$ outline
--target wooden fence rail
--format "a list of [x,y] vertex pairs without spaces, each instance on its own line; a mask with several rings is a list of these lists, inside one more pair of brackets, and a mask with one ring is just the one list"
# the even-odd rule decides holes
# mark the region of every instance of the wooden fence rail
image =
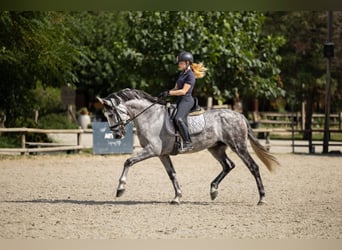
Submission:
[[[304,115],[300,112],[295,112],[291,113],[289,112],[285,113],[267,112],[259,112],[260,119],[259,121],[261,125],[277,127],[281,127],[288,128],[292,126],[292,124],[297,128],[295,129],[300,129],[305,130],[304,124],[305,118],[305,113]],[[336,114],[330,114],[330,127],[336,128],[342,131],[342,112]],[[324,127],[324,120],[325,114],[312,114],[312,126],[315,128]]]
[[[92,129],[47,129],[25,128],[0,128],[0,133],[17,133],[21,135],[21,148],[0,148],[0,152],[17,153],[25,154],[26,153],[50,152],[59,151],[66,151],[68,152],[73,151],[77,151],[83,148],[82,143],[82,134],[87,133],[92,133]],[[27,142],[26,137],[28,133],[54,134],[77,134],[77,145],[69,145],[58,143],[45,143]]]
[[[319,129],[303,130],[299,129],[273,128],[255,128],[257,129],[253,129],[253,132],[257,134],[261,133],[264,134],[265,142],[265,147],[269,150],[271,146],[276,146],[275,144],[271,144],[271,134],[289,134],[293,135],[291,140],[292,142],[290,146],[292,147],[292,152],[295,153],[295,148],[298,147],[307,147],[310,154],[315,153],[315,146],[323,146],[323,142],[321,141],[313,141],[312,136],[307,140],[304,140],[300,142],[294,139],[294,133],[311,133],[309,134],[318,133],[323,133],[324,131],[323,129]],[[340,140],[329,140],[329,146],[340,147],[342,148],[342,141]],[[338,129],[330,129],[329,131],[329,135],[332,133],[342,133],[342,130]]]
[[[82,143],[82,135],[86,133],[93,133],[92,129],[47,129],[25,128],[0,128],[0,133],[17,133],[21,135],[21,148],[0,148],[0,152],[17,153],[25,154],[28,153],[48,152],[59,151],[64,151],[68,152],[73,151],[78,151],[83,148]],[[296,145],[294,142],[294,133],[303,133],[306,131],[297,125],[300,120],[300,113],[288,113],[282,114],[278,113],[262,112],[263,117],[272,117],[269,119],[261,120],[261,125],[265,123],[266,127],[261,126],[252,130],[256,133],[264,133],[268,149],[271,146],[270,141],[270,135],[273,134],[292,133],[292,141],[293,153],[296,146],[302,147],[304,145]],[[77,145],[71,145],[59,143],[47,143],[27,142],[26,137],[28,133],[57,134],[77,134]],[[333,123],[334,128],[330,128],[329,132],[342,133],[341,119],[342,113],[330,115],[332,119],[335,119],[335,123]],[[309,148],[309,152],[311,152],[317,143],[313,143],[312,140],[308,140],[308,144],[305,145]],[[310,129],[310,133],[323,133],[322,129]],[[322,118],[322,114],[315,114],[314,117]],[[284,118],[284,120],[274,120],[278,117]],[[342,145],[339,143],[334,142],[336,146]],[[297,123],[293,123],[295,117]]]

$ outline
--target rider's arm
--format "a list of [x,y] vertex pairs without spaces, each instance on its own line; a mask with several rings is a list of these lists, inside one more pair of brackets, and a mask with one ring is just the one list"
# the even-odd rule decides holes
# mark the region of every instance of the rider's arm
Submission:
[[171,91],[175,90],[178,90],[179,88],[178,89],[178,84],[176,83],[174,88],[169,91],[173,90]]
[[186,94],[189,90],[191,87],[191,85],[187,83],[185,83],[182,89],[178,89],[177,87],[177,83],[174,89],[169,90],[169,95],[174,96],[181,96],[186,95]]

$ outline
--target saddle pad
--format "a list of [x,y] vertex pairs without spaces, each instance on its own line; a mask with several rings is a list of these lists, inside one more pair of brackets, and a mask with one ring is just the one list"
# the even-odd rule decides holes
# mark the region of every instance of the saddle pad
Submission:
[[[190,135],[198,134],[198,133],[202,132],[205,126],[205,119],[203,114],[195,116],[188,116],[187,118],[189,131]],[[175,129],[173,120],[170,117],[167,111],[166,113],[165,125],[166,131],[170,134],[175,134]]]
[[202,132],[205,126],[205,122],[204,115],[202,114],[200,115],[192,116],[188,116],[188,126],[190,135],[196,134]]

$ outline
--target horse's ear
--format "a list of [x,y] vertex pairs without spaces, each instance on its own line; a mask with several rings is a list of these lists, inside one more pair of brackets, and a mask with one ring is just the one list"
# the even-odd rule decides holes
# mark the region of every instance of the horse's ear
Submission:
[[102,98],[101,98],[97,96],[96,99],[103,105],[105,105],[111,107],[113,106],[111,102],[109,100]]
[[98,96],[96,96],[96,100],[102,104],[104,104],[103,99]]

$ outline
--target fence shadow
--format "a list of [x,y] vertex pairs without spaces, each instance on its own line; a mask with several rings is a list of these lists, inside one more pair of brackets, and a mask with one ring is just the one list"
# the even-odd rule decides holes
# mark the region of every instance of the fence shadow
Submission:
[[[60,199],[33,199],[31,200],[14,200],[0,201],[2,202],[11,203],[15,203],[30,204],[28,203],[37,204],[69,204],[89,206],[110,205],[122,205],[126,206],[145,205],[160,205],[162,204],[167,205],[171,205],[169,201],[156,201],[152,200],[150,201],[128,200],[124,201],[112,200],[105,201],[87,200]],[[181,201],[181,205],[195,205],[199,206],[218,205],[223,205],[234,204],[231,202],[220,202],[212,201],[214,202],[208,201]]]

